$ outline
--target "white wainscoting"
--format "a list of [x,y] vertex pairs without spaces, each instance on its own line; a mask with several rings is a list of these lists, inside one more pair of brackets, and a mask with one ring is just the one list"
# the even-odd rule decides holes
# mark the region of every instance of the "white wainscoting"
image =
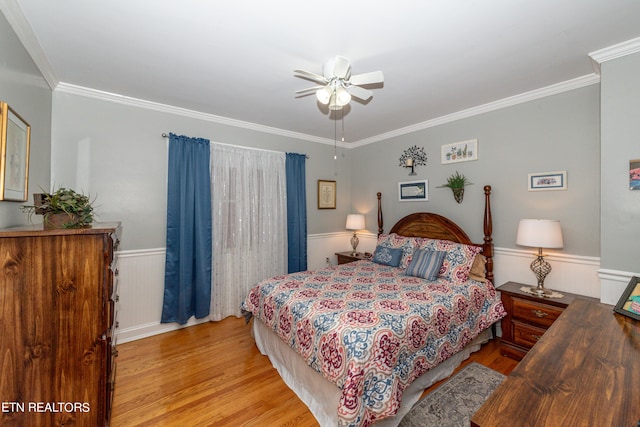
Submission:
[[124,251],[118,252],[119,285],[118,289],[119,299],[117,317],[119,326],[117,330],[117,342],[121,343],[135,340],[193,325],[202,322],[192,318],[186,325],[180,325],[176,323],[160,324],[164,291],[164,281],[165,247],[145,250]]
[[[119,292],[117,341],[122,343],[197,324],[207,320],[192,320],[186,325],[160,323],[163,301],[165,251],[164,247],[145,250],[124,251],[118,252],[119,266]],[[632,274],[599,269],[599,258],[552,254],[547,257],[553,269],[544,283],[551,289],[601,298],[604,303],[615,304],[625,288]],[[534,285],[536,279],[528,267],[535,255],[531,251],[495,248],[494,269],[496,285],[511,281]],[[334,266],[337,262],[335,252],[351,251],[350,239],[352,233],[346,232],[308,235],[308,269],[324,268],[327,257]],[[374,252],[376,243],[376,234],[366,233],[358,233],[360,242],[358,252]]]
[[[553,268],[545,280],[545,288],[598,298],[600,298],[600,281],[598,275],[600,264],[599,258],[593,257],[576,256],[561,254],[549,254],[544,257]],[[537,285],[537,280],[534,274],[530,269],[530,265],[537,255],[533,250],[517,250],[501,248],[494,248],[494,281],[497,286],[509,281],[517,282],[530,285]]]
[[627,287],[630,281],[633,276],[640,276],[640,273],[635,273],[622,271],[603,269],[598,270],[601,284],[601,302],[607,304],[616,305],[618,301]]

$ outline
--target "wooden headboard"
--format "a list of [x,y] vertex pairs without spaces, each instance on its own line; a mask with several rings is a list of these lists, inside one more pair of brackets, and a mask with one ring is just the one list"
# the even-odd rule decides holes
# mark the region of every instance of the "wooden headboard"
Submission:
[[[486,278],[493,283],[493,254],[492,221],[490,201],[491,185],[484,186],[485,200],[484,215],[483,219],[484,239],[484,243],[474,243],[463,230],[453,221],[443,216],[434,213],[422,212],[415,213],[408,215],[401,219],[390,229],[389,233],[394,233],[405,236],[412,237],[419,237],[448,240],[460,243],[482,246],[482,253],[486,258],[485,272]],[[378,234],[383,234],[383,217],[381,203],[381,198],[382,194],[378,191]]]

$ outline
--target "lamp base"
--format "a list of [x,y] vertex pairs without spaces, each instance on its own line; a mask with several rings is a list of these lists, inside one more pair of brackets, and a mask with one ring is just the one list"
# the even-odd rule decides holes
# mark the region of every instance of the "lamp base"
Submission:
[[353,250],[351,254],[351,256],[357,256],[358,254],[356,250],[357,247],[359,243],[359,240],[355,231],[351,239],[351,243]]

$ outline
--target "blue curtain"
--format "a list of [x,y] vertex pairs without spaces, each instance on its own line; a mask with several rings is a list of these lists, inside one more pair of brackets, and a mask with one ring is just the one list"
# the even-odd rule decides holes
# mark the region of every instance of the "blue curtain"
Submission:
[[305,170],[306,154],[286,153],[286,159],[287,211],[288,255],[288,272],[290,273],[307,270],[307,223],[306,200],[306,174]]
[[184,325],[191,317],[202,318],[209,315],[211,299],[212,223],[209,161],[210,163],[210,147],[209,140],[176,135],[171,133],[169,137],[166,249],[164,298],[161,323],[176,322]]

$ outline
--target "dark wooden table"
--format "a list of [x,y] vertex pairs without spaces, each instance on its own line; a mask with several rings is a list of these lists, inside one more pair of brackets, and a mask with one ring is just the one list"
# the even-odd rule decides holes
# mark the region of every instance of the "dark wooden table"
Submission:
[[471,419],[471,427],[507,427],[530,426],[540,427],[593,426],[619,426],[636,427],[640,419],[640,322],[613,312],[613,306],[576,299],[564,311],[497,390]]

